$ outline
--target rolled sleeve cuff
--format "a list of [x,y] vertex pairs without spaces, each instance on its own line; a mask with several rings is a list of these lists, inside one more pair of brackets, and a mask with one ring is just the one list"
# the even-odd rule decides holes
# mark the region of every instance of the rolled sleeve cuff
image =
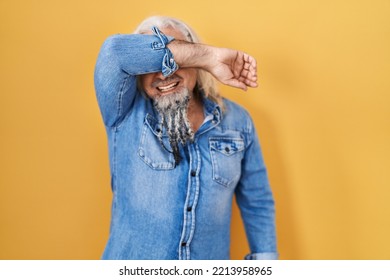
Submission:
[[278,253],[272,252],[268,252],[266,253],[255,253],[249,254],[245,256],[245,260],[277,260],[278,258]]
[[167,77],[173,74],[174,72],[178,70],[178,66],[173,57],[173,55],[169,49],[167,48],[166,47],[166,52],[163,59],[162,68],[162,73],[164,77]]
[[160,44],[158,44],[153,48],[159,49],[164,48],[165,52],[162,63],[162,73],[164,77],[167,77],[171,75],[178,70],[178,66],[174,59],[174,57],[172,53],[166,45],[173,40],[175,39],[171,36],[167,36],[161,32],[158,28],[154,26],[152,29],[153,33],[160,39]]

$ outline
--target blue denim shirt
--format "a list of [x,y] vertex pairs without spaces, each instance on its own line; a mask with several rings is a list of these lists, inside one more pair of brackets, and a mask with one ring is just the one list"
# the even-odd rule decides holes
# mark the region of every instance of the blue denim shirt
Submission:
[[205,121],[196,133],[194,141],[181,148],[182,161],[176,167],[173,155],[162,148],[157,135],[162,132],[165,146],[170,147],[165,129],[161,126],[151,101],[137,89],[137,75],[153,72],[162,72],[167,76],[173,73],[178,67],[166,45],[173,39],[154,29],[154,35],[115,35],[108,38],[102,46],[95,68],[95,85],[97,97],[108,137],[113,197],[110,235],[102,259],[230,259],[230,224],[233,198],[235,194],[242,215],[251,252],[245,259],[277,259],[274,214],[274,202],[258,140],[251,118],[243,108],[225,99],[226,111],[222,112],[218,105],[204,97]]

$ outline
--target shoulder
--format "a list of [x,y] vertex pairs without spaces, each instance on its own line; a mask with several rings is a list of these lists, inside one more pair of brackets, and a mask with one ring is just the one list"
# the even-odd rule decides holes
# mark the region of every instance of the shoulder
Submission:
[[240,105],[228,99],[223,98],[225,109],[223,113],[222,124],[223,126],[227,126],[229,129],[240,130],[247,133],[251,133],[253,129],[253,123],[252,119],[250,115],[246,109]]

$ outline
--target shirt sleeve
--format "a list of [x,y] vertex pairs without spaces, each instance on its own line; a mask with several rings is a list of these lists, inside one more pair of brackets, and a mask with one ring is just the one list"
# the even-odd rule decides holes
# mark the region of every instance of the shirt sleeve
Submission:
[[252,253],[254,254],[249,254],[245,256],[245,260],[277,260],[278,258],[278,253]]
[[110,127],[116,126],[131,109],[132,104],[137,91],[137,86],[136,75],[158,72],[162,72],[165,77],[171,75],[179,68],[176,63],[172,54],[167,46],[174,38],[165,35],[153,26],[153,35],[137,34],[112,35],[106,39],[102,46],[96,62],[94,77],[95,88],[96,94],[105,125]]
[[269,183],[265,166],[257,134],[251,122],[251,131],[248,138],[248,145],[242,165],[242,175],[239,183],[235,191],[237,203],[240,210],[251,252],[244,258],[249,260],[262,259],[278,259],[276,240],[275,219],[275,208],[273,196]]

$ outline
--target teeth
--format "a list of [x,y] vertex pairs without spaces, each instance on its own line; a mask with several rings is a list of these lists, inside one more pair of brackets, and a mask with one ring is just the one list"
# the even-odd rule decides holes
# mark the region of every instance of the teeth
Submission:
[[163,92],[168,91],[173,88],[177,86],[178,84],[178,82],[170,84],[166,85],[168,86],[163,86],[157,87],[157,89]]

